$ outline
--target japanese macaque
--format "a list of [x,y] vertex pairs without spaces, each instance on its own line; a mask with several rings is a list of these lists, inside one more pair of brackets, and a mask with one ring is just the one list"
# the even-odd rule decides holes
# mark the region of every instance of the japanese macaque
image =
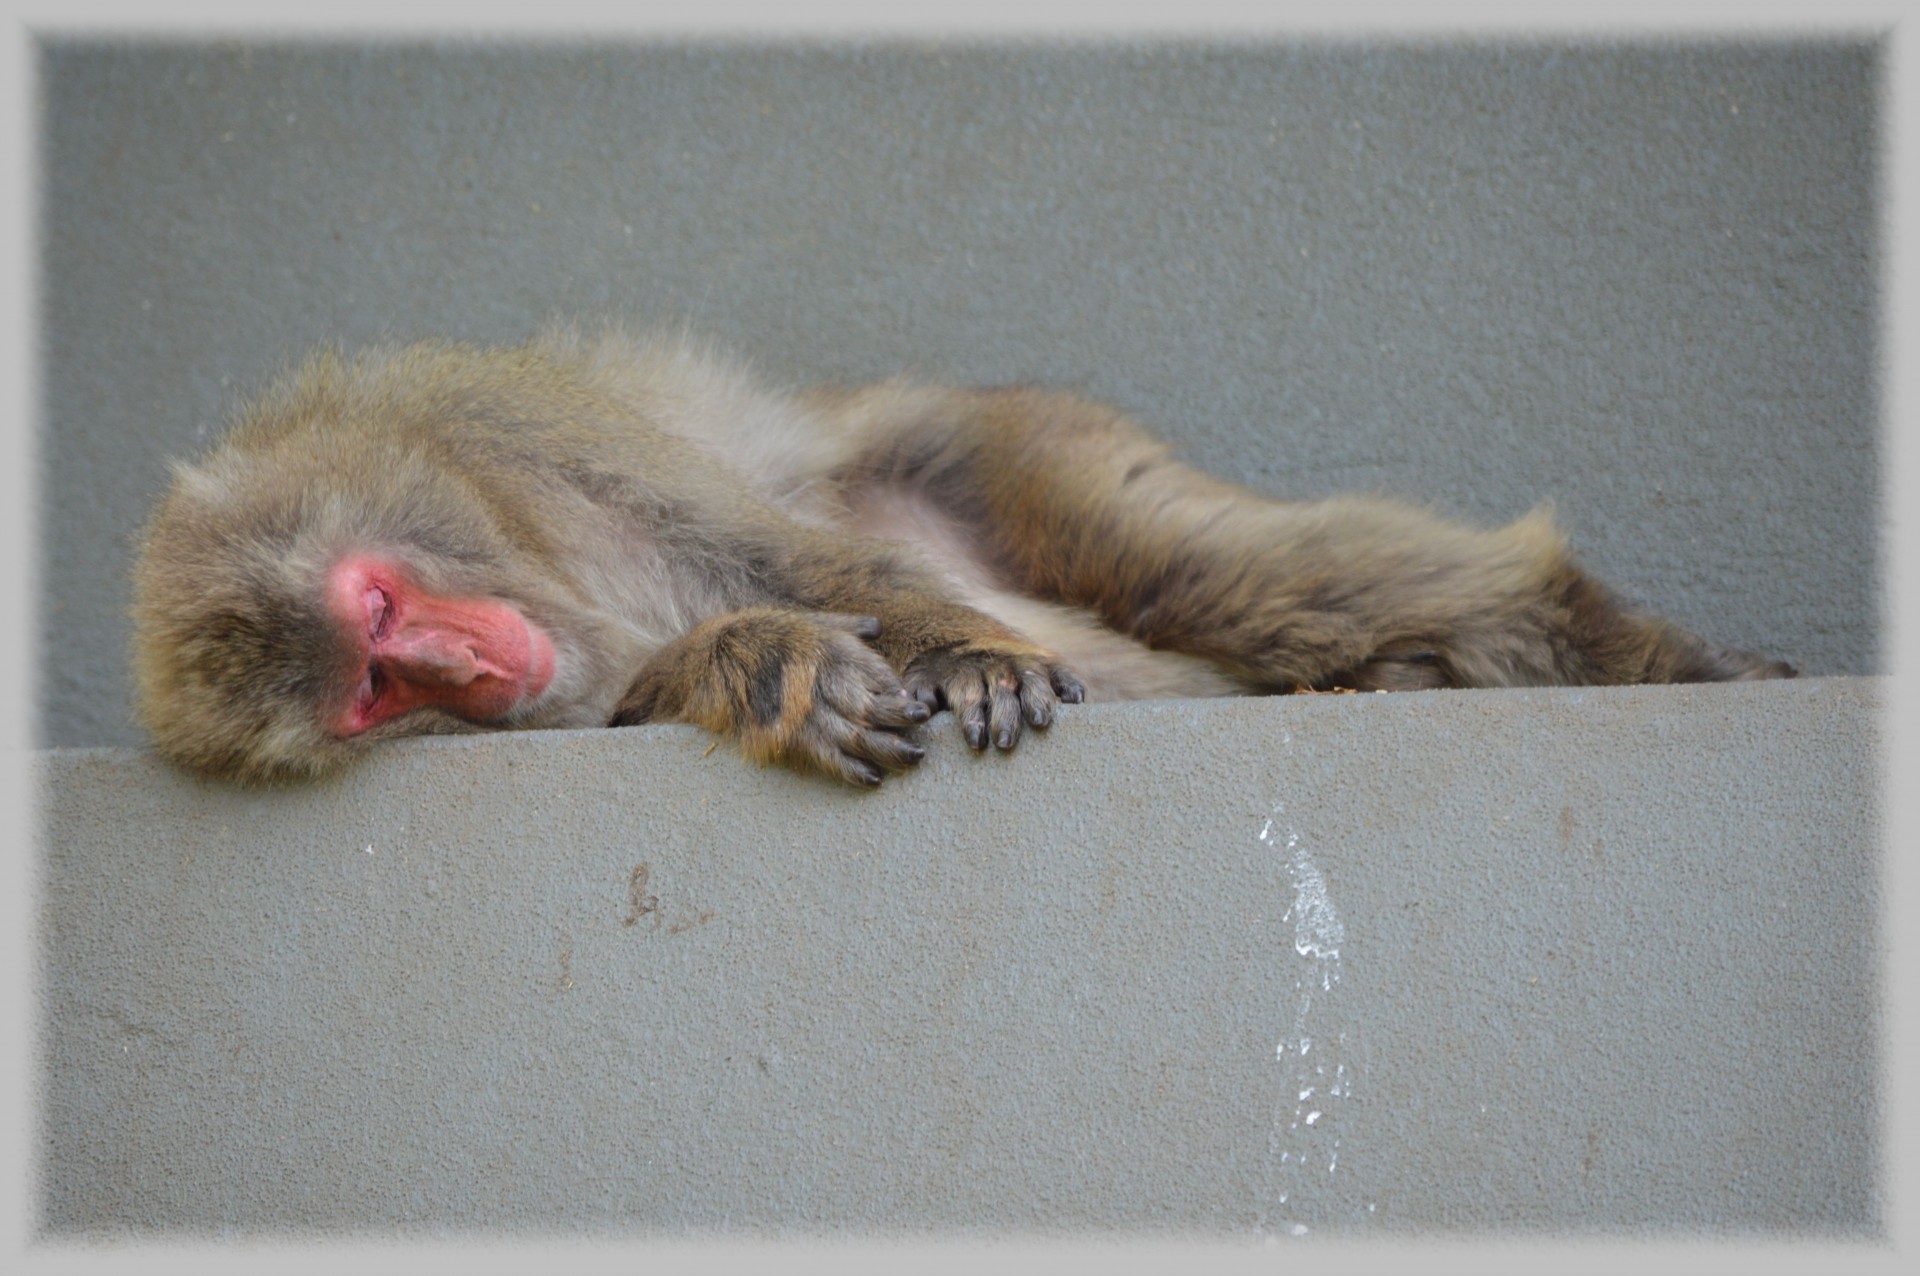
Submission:
[[190,769],[254,782],[323,774],[381,738],[428,733],[690,721],[737,740],[748,755],[872,786],[923,757],[916,728],[946,708],[973,749],[1012,749],[1025,728],[1046,728],[1065,701],[1329,690],[1670,682],[1792,676],[1790,666],[1710,645],[1670,623],[1625,608],[1574,564],[1549,518],[1538,512],[1499,530],[1473,530],[1380,498],[1284,503],[1190,470],[1116,409],[1032,388],[957,390],[900,382],[792,395],[766,391],[728,360],[685,341],[650,342],[559,327],[516,349],[424,344],[317,356],[244,412],[222,443],[196,465],[181,466],[148,528],[136,573],[135,658],[139,715],[161,751]]

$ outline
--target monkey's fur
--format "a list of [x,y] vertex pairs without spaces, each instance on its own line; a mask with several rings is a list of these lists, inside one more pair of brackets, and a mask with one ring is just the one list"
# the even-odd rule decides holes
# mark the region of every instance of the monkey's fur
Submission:
[[[1791,667],[1707,644],[1673,624],[1626,609],[1574,564],[1550,520],[1540,512],[1495,531],[1471,530],[1381,498],[1278,502],[1186,468],[1119,411],[1072,396],[1029,389],[954,390],[896,381],[850,391],[769,394],[731,363],[696,346],[555,328],[517,349],[428,344],[317,356],[243,414],[223,442],[195,466],[183,466],[150,523],[136,572],[135,659],[140,717],[162,752],[191,769],[252,781],[321,774],[381,736],[687,720],[737,739],[748,754],[872,785],[922,756],[908,732],[935,708],[953,708],[971,745],[1011,747],[1024,725],[1045,727],[1063,701],[1297,691],[1664,682],[1791,676]],[[552,641],[552,683],[490,718],[424,706],[346,737],[332,727],[368,663],[322,597],[338,562],[357,553],[394,566],[423,600],[479,598]]]

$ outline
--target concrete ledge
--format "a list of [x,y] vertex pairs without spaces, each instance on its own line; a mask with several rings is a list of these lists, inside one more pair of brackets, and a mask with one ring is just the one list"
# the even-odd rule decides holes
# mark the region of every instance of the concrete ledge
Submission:
[[1422,1232],[1880,1235],[1877,919],[1879,679],[1724,687],[1491,692],[1087,706],[1010,758],[969,756],[942,718],[921,772],[868,795],[749,766],[688,728],[412,741],[334,784],[276,794],[185,781],[136,751],[51,751],[37,757],[42,814],[38,1227],[43,1237],[367,1233],[740,1235],[992,1231],[1405,1236]]

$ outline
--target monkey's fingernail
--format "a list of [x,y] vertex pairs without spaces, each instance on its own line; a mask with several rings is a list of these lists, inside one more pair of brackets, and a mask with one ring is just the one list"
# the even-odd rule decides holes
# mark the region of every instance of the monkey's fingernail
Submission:
[[996,739],[996,746],[1002,750],[1012,749],[1015,741],[1015,733],[1009,729],[1001,731]]
[[965,732],[965,737],[970,747],[976,750],[984,749],[987,741],[986,729],[981,725],[976,723],[967,725]]
[[881,631],[881,623],[877,617],[866,616],[857,619],[854,628],[856,635],[866,640],[878,636]]

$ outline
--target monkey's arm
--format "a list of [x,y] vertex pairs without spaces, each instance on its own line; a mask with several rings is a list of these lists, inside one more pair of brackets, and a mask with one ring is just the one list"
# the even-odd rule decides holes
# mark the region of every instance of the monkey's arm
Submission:
[[[712,452],[663,435],[636,433],[647,446],[624,470],[608,465],[594,473],[604,511],[626,529],[600,566],[608,574],[634,570],[617,556],[628,543],[651,545],[651,572],[672,572],[687,611],[704,622],[654,653],[622,699],[614,725],[663,719],[695,722],[742,739],[750,755],[843,774],[842,753],[884,768],[895,768],[899,750],[869,742],[871,731],[897,731],[903,724],[858,694],[837,694],[835,677],[881,678],[922,707],[915,721],[950,707],[971,747],[1013,748],[1024,727],[1048,727],[1060,700],[1079,701],[1085,689],[1053,653],[948,596],[944,580],[910,549],[791,516]],[[778,712],[770,686],[789,698]],[[846,778],[877,783],[878,771]]]
[[752,606],[709,619],[656,652],[641,670],[611,718],[614,726],[684,720],[738,739],[748,756],[836,776],[866,786],[921,760],[922,748],[899,735],[943,707],[952,708],[971,747],[1012,749],[1024,726],[1048,727],[1059,700],[1080,701],[1084,688],[1051,652],[1025,641],[991,618],[943,597],[924,567],[889,547],[863,542],[849,544],[795,525],[760,527],[759,518],[733,547],[753,569],[757,591],[777,605]]

